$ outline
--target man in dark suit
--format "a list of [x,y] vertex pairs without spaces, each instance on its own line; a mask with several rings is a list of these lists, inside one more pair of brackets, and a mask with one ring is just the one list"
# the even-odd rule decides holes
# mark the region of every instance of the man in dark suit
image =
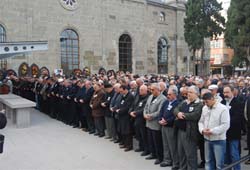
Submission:
[[116,135],[115,130],[115,121],[112,113],[110,109],[110,107],[111,101],[115,93],[115,92],[112,85],[108,83],[106,83],[105,85],[104,83],[104,88],[106,93],[105,94],[105,99],[103,103],[102,104],[103,109],[104,107],[105,119],[105,123],[107,131],[107,135],[106,139],[113,139],[117,136],[114,135]]
[[91,106],[90,108],[89,103],[94,92],[94,90],[92,86],[92,82],[88,80],[86,80],[85,85],[85,93],[82,98],[79,99],[79,101],[82,106],[82,112],[86,117],[87,124],[89,133],[91,134],[95,133],[95,129],[94,122],[91,112]]
[[121,84],[120,83],[116,83],[114,86],[114,89],[115,93],[111,100],[109,108],[111,112],[112,116],[113,118],[114,116],[115,130],[115,137],[113,138],[114,142],[114,143],[118,143],[122,144],[121,140],[121,136],[117,129],[118,129],[118,117],[116,111],[117,108],[121,100],[122,96],[120,93],[120,88]]
[[[225,162],[226,164],[230,164],[239,160],[240,160],[240,150],[239,145],[240,147],[241,133],[241,124],[243,115],[244,107],[241,103],[241,102],[236,99],[233,94],[234,88],[235,87],[229,86],[225,86],[223,90],[224,97],[225,99],[222,103],[226,105],[229,110],[230,116],[230,127],[228,131],[227,132],[227,146],[226,151]],[[240,170],[240,164],[239,164],[235,166],[234,167],[235,170]]]
[[170,86],[168,91],[167,94],[167,99],[163,104],[161,108],[160,114],[158,118],[159,123],[162,127],[163,150],[163,162],[159,166],[164,167],[173,165],[173,169],[178,169],[179,167],[179,163],[178,156],[177,151],[178,153],[177,146],[177,134],[175,129],[174,128],[174,119],[175,121],[174,109],[178,106],[179,102],[177,98],[178,94],[178,88],[175,86]]
[[120,88],[120,93],[122,96],[120,103],[117,108],[116,111],[116,112],[118,116],[118,131],[121,133],[122,141],[124,145],[121,145],[121,148],[125,148],[124,152],[125,151],[129,151],[133,149],[132,140],[131,128],[130,116],[128,112],[130,107],[131,107],[134,99],[134,96],[128,91],[128,87],[125,85],[121,85]]
[[146,85],[141,85],[139,89],[139,94],[135,96],[135,99],[132,106],[129,111],[130,116],[134,119],[134,127],[136,138],[139,142],[139,148],[134,151],[138,152],[143,151],[141,155],[141,156],[145,156],[149,154],[149,150],[147,141],[146,128],[146,122],[143,116],[144,107],[145,107],[147,100],[149,96],[148,94],[148,90]]

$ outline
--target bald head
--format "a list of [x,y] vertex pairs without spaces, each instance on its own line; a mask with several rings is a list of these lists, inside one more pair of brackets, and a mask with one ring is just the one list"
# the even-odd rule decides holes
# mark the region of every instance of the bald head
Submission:
[[139,87],[144,84],[144,82],[142,78],[137,78],[136,81],[137,86]]
[[166,90],[166,83],[164,82],[159,82],[160,90],[162,92]]
[[139,91],[140,95],[143,96],[147,95],[148,91],[148,89],[146,85],[141,85]]

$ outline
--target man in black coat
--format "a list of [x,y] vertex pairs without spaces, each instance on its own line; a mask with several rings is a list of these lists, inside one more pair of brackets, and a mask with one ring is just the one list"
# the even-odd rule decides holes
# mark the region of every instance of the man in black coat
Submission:
[[129,109],[132,105],[134,98],[134,96],[128,91],[128,87],[125,85],[121,85],[120,88],[120,92],[122,96],[121,101],[116,110],[118,117],[118,130],[121,134],[122,138],[122,141],[124,145],[121,145],[121,148],[125,148],[124,152],[125,151],[129,151],[133,149],[132,142],[131,126],[130,117],[129,112],[128,114]]
[[148,90],[146,85],[141,85],[139,89],[139,94],[135,96],[135,99],[132,106],[129,111],[130,116],[134,119],[134,126],[136,138],[139,142],[139,148],[134,151],[138,152],[143,151],[142,156],[145,156],[149,154],[149,150],[147,141],[146,128],[146,122],[143,116],[143,112],[149,95],[148,94]]
[[[241,124],[243,115],[244,107],[241,102],[236,99],[233,95],[234,87],[230,86],[225,86],[223,90],[224,97],[225,99],[222,103],[226,105],[229,110],[230,114],[230,127],[228,131],[227,132],[226,139],[227,137],[227,145],[226,149],[225,162],[226,164],[230,164],[239,160],[240,160],[240,150],[241,130]],[[235,166],[234,167],[235,170],[240,170],[240,164],[239,164]]]
[[115,93],[115,92],[112,85],[108,83],[106,83],[105,85],[104,83],[105,97],[105,101],[101,104],[104,109],[105,115],[105,123],[107,131],[107,135],[106,139],[114,139],[116,136],[115,124],[115,120],[111,111],[110,108],[111,101]]
[[118,131],[118,117],[116,111],[117,107],[118,107],[121,100],[122,96],[120,93],[120,88],[121,84],[117,83],[114,86],[114,91],[115,91],[114,95],[111,100],[109,108],[111,112],[113,119],[114,117],[115,129],[115,138],[113,138],[115,144],[116,143],[121,143],[121,136],[119,132]]
[[91,107],[89,105],[91,99],[94,92],[94,90],[92,86],[92,82],[88,80],[86,80],[85,85],[85,93],[82,98],[79,99],[80,104],[81,102],[82,108],[82,113],[86,118],[88,129],[89,133],[91,134],[95,133],[95,129],[94,122],[91,111]]
[[[82,113],[82,104],[80,102],[80,98],[81,100],[84,96],[86,90],[85,85],[85,81],[83,80],[79,80],[77,83],[78,89],[76,94],[74,98],[74,102],[76,103],[76,115],[75,119],[79,122],[80,122],[80,126],[79,124],[75,124],[79,126],[79,128],[82,128],[82,130],[87,130],[87,125],[86,118]],[[81,101],[83,101],[82,99]]]

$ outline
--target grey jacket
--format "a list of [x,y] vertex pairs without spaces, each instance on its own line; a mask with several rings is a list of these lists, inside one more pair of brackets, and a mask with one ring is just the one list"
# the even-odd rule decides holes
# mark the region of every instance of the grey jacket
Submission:
[[153,130],[160,130],[161,128],[160,124],[158,122],[158,115],[159,117],[161,107],[163,103],[166,99],[166,97],[162,94],[159,95],[159,96],[154,99],[154,101],[152,101],[153,95],[150,95],[145,106],[143,114],[145,115],[149,115],[153,117],[153,119],[151,120],[146,120],[146,127]]

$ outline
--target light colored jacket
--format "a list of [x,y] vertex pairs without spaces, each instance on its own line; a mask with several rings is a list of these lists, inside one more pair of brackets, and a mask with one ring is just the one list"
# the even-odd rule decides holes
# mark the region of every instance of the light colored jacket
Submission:
[[229,128],[230,124],[230,117],[228,108],[224,105],[220,103],[216,102],[212,108],[210,108],[205,105],[202,110],[202,114],[198,124],[199,126],[199,130],[201,134],[204,129],[210,129],[210,130],[212,133],[212,135],[208,136],[207,135],[203,135],[205,139],[209,140],[210,141],[221,140],[225,140],[226,138],[226,133]]
[[158,115],[159,117],[161,107],[163,103],[166,99],[166,97],[162,94],[161,94],[155,98],[154,101],[152,101],[153,95],[150,95],[145,106],[143,114],[152,116],[153,119],[151,120],[146,120],[146,127],[153,130],[160,130],[161,128],[160,124],[158,122]]

